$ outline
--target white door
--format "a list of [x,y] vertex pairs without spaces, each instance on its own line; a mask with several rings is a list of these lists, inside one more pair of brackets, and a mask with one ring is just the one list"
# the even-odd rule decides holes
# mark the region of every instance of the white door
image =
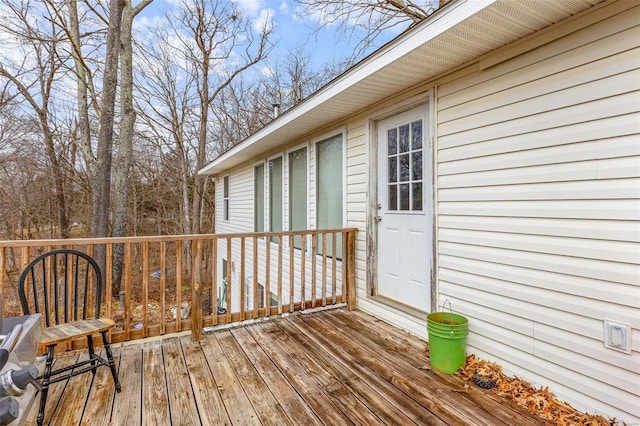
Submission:
[[428,114],[428,108],[424,106],[378,122],[378,281],[377,294],[428,313],[430,306],[430,293],[432,230],[431,182]]

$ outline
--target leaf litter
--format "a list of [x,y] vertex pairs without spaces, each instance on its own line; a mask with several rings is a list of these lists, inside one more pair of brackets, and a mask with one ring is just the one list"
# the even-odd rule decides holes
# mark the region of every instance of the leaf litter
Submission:
[[619,424],[615,418],[606,418],[600,415],[593,415],[580,412],[567,403],[558,399],[547,387],[537,389],[527,382],[518,378],[505,375],[499,365],[477,358],[472,354],[467,357],[465,364],[456,374],[466,381],[472,381],[475,374],[493,382],[497,385],[489,391],[499,396],[512,400],[529,411],[529,412],[557,425],[565,426],[574,425],[603,426],[611,426]]

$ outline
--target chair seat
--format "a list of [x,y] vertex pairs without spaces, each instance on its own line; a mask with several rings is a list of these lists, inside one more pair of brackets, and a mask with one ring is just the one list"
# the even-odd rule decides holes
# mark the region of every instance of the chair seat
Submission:
[[57,344],[63,342],[107,331],[116,324],[113,320],[106,318],[83,320],[65,323],[48,327],[43,330],[40,343],[40,347],[45,347]]

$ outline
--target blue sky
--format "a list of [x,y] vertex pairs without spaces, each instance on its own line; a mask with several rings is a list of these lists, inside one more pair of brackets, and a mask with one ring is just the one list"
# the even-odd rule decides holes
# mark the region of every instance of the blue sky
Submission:
[[[299,5],[293,0],[236,0],[235,2],[243,12],[245,17],[251,20],[256,27],[260,27],[267,17],[271,17],[274,24],[274,40],[278,43],[272,59],[280,55],[285,55],[287,51],[302,47],[304,51],[311,59],[316,68],[320,66],[325,62],[342,59],[351,52],[355,43],[339,37],[336,27],[325,27],[318,36],[314,35],[312,29],[319,24],[310,17],[303,18],[299,12]],[[154,0],[141,14],[137,19],[151,19],[162,15],[167,10],[178,4],[180,0]]]

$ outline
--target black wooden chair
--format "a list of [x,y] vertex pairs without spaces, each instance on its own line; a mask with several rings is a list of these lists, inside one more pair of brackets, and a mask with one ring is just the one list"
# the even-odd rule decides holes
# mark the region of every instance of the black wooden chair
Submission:
[[[110,368],[117,393],[121,390],[107,333],[115,324],[111,319],[100,318],[102,279],[100,269],[94,259],[82,252],[68,249],[58,249],[39,256],[28,265],[19,277],[19,294],[24,315],[34,312],[42,314],[45,325],[39,347],[47,352],[45,368],[43,374],[37,379],[41,382],[42,390],[37,421],[39,426],[43,423],[49,385],[89,371],[95,375],[96,369],[102,365]],[[52,369],[55,347],[60,344],[66,344],[83,337],[87,338],[89,358],[73,365],[55,370]],[[95,353],[93,336],[101,334],[106,354],[106,359]]]

